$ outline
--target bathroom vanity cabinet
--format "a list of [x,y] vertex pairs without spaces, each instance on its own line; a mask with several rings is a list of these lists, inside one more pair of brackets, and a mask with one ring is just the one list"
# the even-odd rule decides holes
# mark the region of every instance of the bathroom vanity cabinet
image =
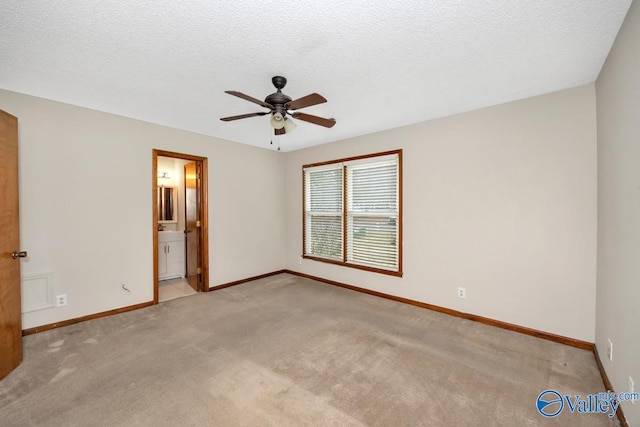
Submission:
[[158,280],[164,280],[172,278],[185,277],[185,253],[186,249],[185,240],[185,236],[183,231],[166,231],[158,233]]

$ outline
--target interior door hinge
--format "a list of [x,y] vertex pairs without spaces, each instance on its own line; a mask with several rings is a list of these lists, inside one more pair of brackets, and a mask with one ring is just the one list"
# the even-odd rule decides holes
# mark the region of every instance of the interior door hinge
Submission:
[[202,221],[198,220],[196,222],[196,227],[201,227],[201,222]]
[[200,267],[198,267],[197,270],[197,274],[201,274],[202,272]]

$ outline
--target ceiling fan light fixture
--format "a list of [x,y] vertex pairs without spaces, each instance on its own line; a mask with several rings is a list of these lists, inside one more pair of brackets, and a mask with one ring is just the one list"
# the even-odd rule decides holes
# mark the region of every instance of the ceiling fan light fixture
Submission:
[[289,133],[296,129],[297,125],[289,118],[285,118],[284,124],[284,128],[287,134],[288,133]]
[[272,116],[270,121],[271,125],[274,129],[281,129],[286,126],[285,125],[285,119],[282,113],[278,112],[277,112],[272,115]]

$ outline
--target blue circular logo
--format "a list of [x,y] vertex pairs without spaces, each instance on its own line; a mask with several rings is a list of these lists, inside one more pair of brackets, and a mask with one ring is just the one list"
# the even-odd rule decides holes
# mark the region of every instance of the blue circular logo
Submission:
[[539,394],[536,402],[536,406],[539,413],[544,416],[550,418],[555,417],[561,413],[564,407],[564,403],[561,395],[557,391],[548,389]]

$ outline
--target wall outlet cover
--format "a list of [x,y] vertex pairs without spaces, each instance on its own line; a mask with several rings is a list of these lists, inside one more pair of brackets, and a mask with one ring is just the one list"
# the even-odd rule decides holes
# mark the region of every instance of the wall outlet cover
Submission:
[[66,294],[56,295],[56,307],[60,307],[68,305],[67,304],[67,298]]

